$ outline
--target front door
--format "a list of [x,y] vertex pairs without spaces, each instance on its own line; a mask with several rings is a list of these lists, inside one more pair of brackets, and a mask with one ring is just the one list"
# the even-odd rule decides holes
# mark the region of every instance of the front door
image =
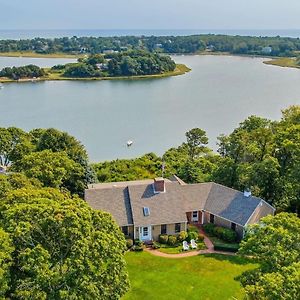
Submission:
[[140,227],[140,240],[144,241],[151,240],[151,226],[146,226],[148,227]]

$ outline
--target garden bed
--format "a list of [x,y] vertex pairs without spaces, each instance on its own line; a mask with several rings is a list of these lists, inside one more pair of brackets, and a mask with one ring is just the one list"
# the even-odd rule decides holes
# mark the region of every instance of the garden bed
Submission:
[[215,224],[208,223],[203,226],[204,230],[214,246],[214,250],[221,251],[237,252],[239,248],[238,237],[235,231],[234,230],[218,226],[213,225]]
[[197,242],[197,249],[190,249],[186,251],[183,250],[183,248],[182,244],[178,244],[174,246],[167,245],[165,244],[159,244],[160,248],[157,248],[158,251],[169,254],[179,254],[179,253],[195,251],[202,250],[206,249],[206,247],[203,241],[199,242]]

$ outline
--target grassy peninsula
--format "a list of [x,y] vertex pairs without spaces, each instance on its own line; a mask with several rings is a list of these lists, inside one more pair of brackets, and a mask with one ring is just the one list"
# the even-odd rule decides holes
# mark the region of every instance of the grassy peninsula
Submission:
[[299,59],[292,57],[283,57],[285,58],[281,58],[273,59],[268,61],[264,61],[264,63],[270,65],[283,67],[296,68],[300,68],[300,63]]

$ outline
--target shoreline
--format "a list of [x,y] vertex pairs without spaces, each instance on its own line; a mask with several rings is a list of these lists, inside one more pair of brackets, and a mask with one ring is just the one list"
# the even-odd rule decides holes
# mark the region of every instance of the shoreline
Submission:
[[176,64],[176,67],[174,71],[160,74],[146,75],[129,76],[109,77],[101,77],[81,78],[63,77],[58,74],[52,73],[51,73],[46,77],[37,78],[35,79],[31,78],[27,78],[16,80],[11,79],[7,78],[0,78],[0,83],[18,83],[33,82],[56,81],[66,80],[71,81],[91,81],[114,80],[133,80],[154,79],[165,78],[175,76],[183,75],[191,71],[191,69],[184,64]]
[[[84,57],[89,54],[88,53],[84,54],[70,54],[62,53],[42,54],[34,52],[23,52],[19,51],[21,52],[0,52],[0,57],[16,57],[37,58],[65,58],[76,59]],[[260,55],[254,54],[256,55],[246,54],[236,54],[228,52],[220,52],[204,51],[200,51],[202,52],[190,53],[162,53],[171,56],[190,56],[205,55],[226,56],[250,57],[266,58],[275,59],[281,58],[283,57],[276,56]]]
[[267,61],[262,62],[267,65],[275,66],[285,68],[289,68],[300,69],[300,65],[297,64],[295,58],[296,57],[288,57],[284,58],[278,58]]
[[[262,55],[239,54],[235,54],[228,52],[222,52],[202,51],[195,53],[188,53],[184,54],[180,53],[168,53],[168,55],[173,56],[205,56],[209,55],[216,56],[248,57],[249,58],[260,58],[267,59],[263,63],[267,65],[282,67],[295,68],[300,69],[300,65],[295,64],[294,61],[295,57],[285,57]],[[85,57],[88,54],[68,54],[64,53],[42,54],[37,53],[33,52],[0,52],[0,57],[13,57],[36,58],[55,58],[76,59]],[[176,72],[173,74],[165,74],[145,75],[125,77],[116,77],[94,78],[64,78],[60,77],[55,78],[42,78],[35,81],[66,80],[107,80],[136,79],[159,78],[167,77],[172,76],[183,75],[191,70],[187,67],[188,70],[182,73],[180,72]],[[14,80],[1,80],[0,78],[0,83],[13,82],[17,82]],[[32,80],[30,79],[25,82]]]

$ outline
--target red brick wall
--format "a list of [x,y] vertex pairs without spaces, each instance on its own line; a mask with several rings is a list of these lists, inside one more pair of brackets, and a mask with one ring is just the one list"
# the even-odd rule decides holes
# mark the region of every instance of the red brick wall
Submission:
[[192,212],[188,212],[186,213],[189,225],[190,224],[202,224],[202,211],[198,211],[198,222],[192,222]]

